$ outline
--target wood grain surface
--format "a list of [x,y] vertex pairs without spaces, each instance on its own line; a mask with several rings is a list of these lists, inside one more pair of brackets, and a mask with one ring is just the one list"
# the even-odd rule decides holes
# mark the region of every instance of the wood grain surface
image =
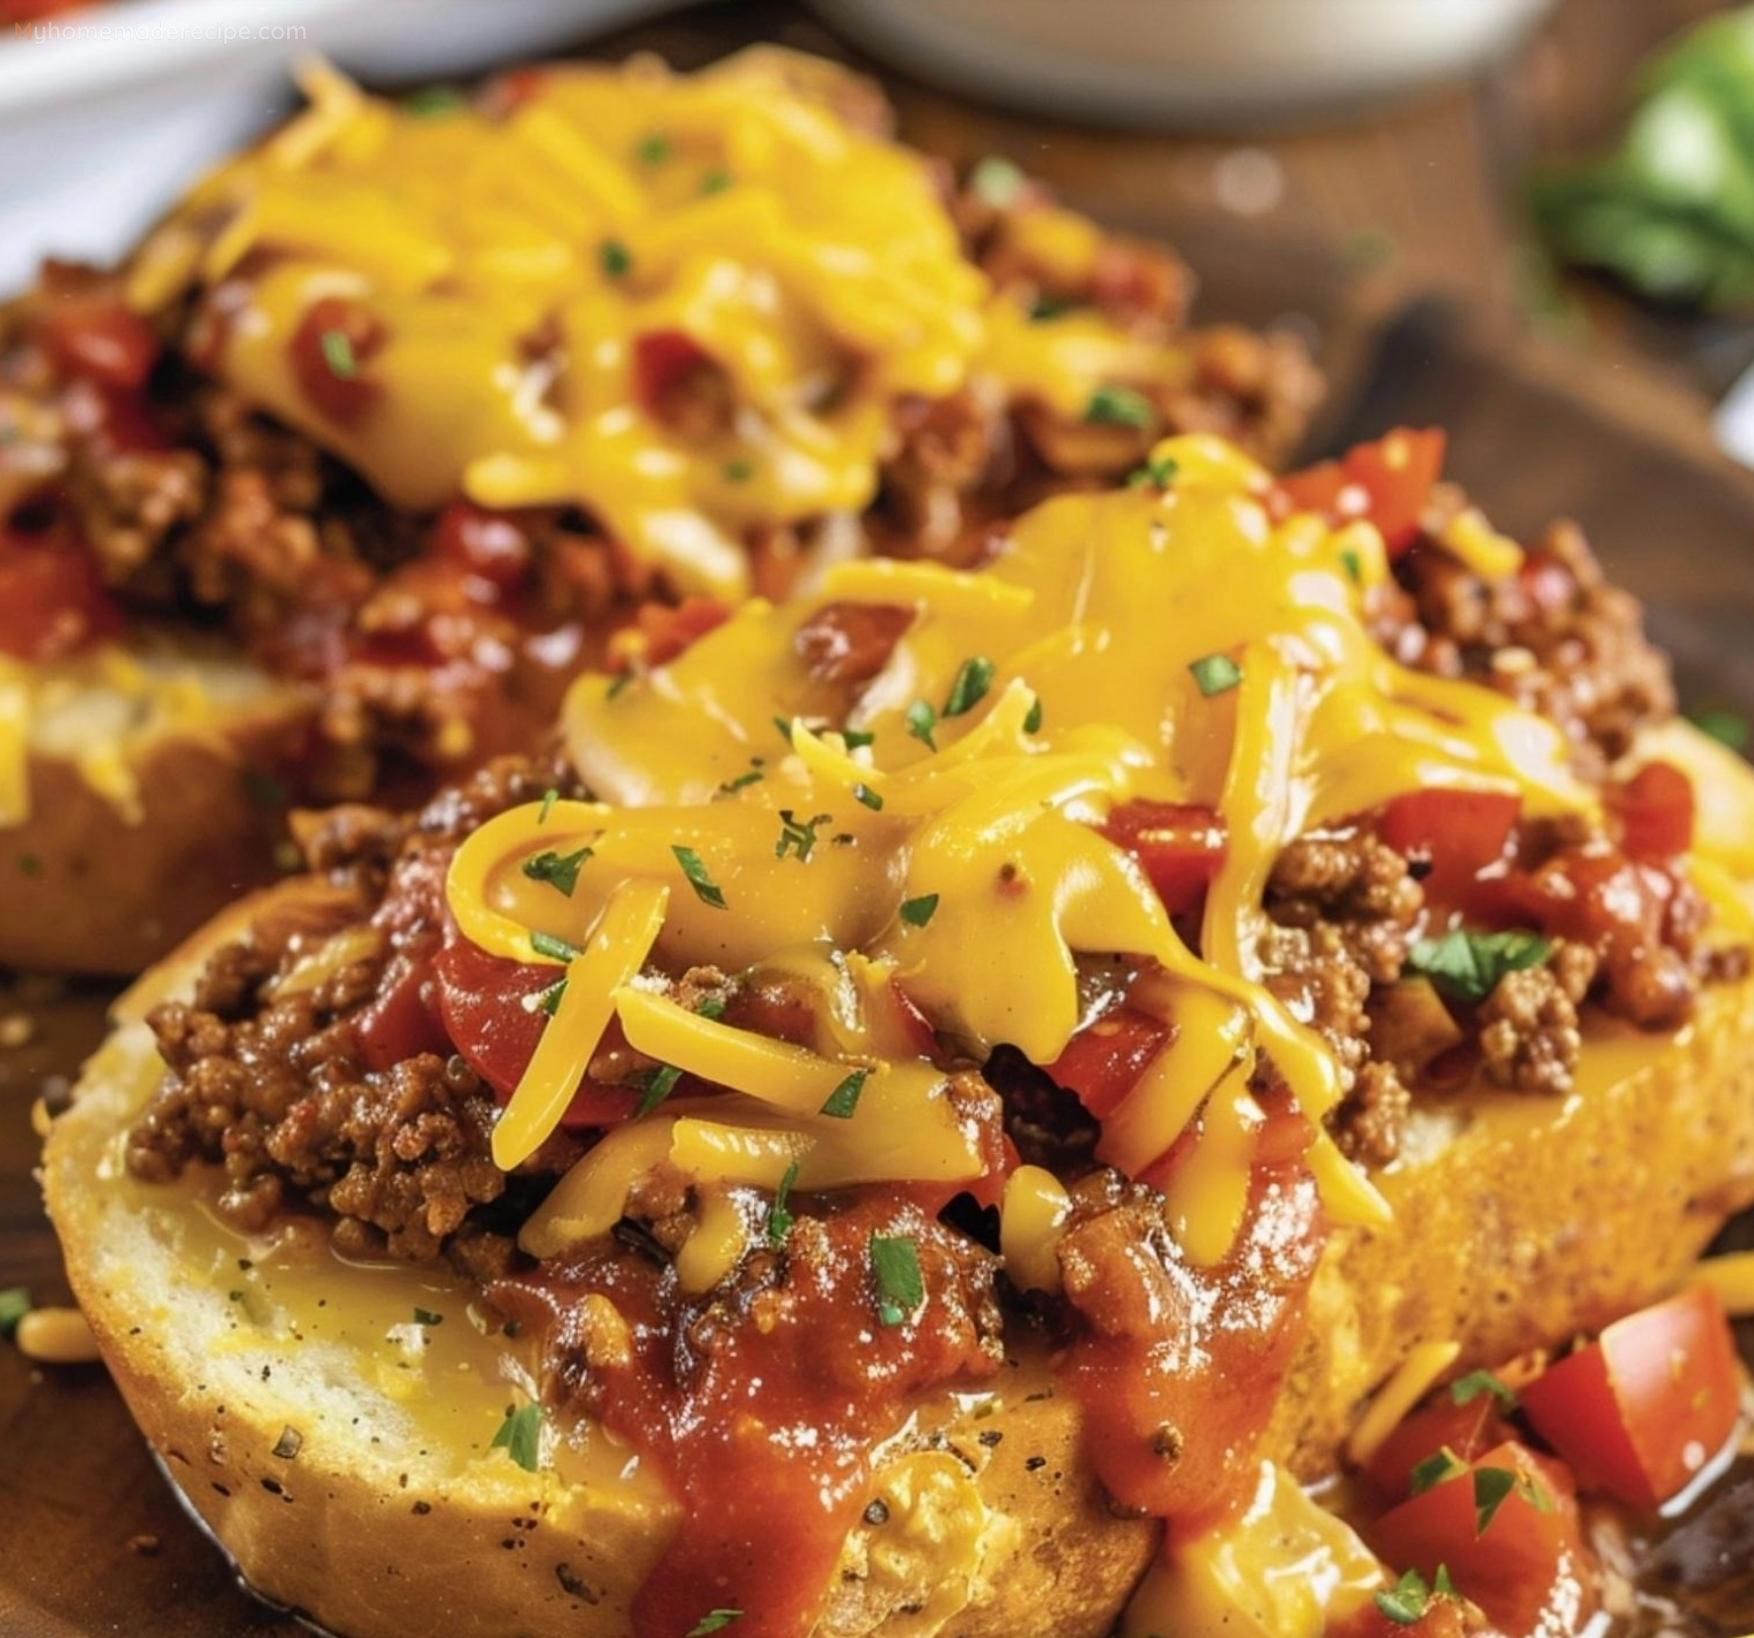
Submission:
[[[1072,202],[1176,241],[1204,279],[1203,315],[1298,327],[1316,346],[1335,388],[1311,447],[1327,448],[1400,421],[1440,421],[1452,430],[1452,469],[1508,529],[1530,531],[1557,513],[1579,517],[1620,579],[1645,596],[1693,704],[1754,704],[1754,479],[1713,455],[1702,404],[1672,371],[1646,367],[1615,346],[1585,354],[1528,336],[1505,303],[1502,259],[1510,242],[1484,154],[1495,142],[1488,95],[1454,98],[1366,132],[1282,140],[1287,203],[1259,222],[1216,210],[1208,182],[1221,146],[1048,130],[1013,116],[972,112],[938,93],[899,87],[907,135],[961,157],[1002,150],[1054,181]],[[182,1516],[99,1368],[32,1370],[11,1347],[0,1346],[0,1513],[8,1538],[0,1564],[0,1634],[7,1638],[288,1638],[300,1628],[239,1592],[224,1561]],[[40,1302],[63,1299],[53,1238],[39,1211],[28,1107],[66,1078],[101,1030],[104,991],[49,992],[0,981],[0,1042],[14,1016],[29,1019],[30,1040],[0,1050],[0,1287],[26,1283]],[[699,61],[747,38],[779,38],[819,49],[826,36],[787,6],[687,13],[617,42],[614,50],[651,45],[682,62]],[[1621,72],[1668,18],[1700,9],[1697,4],[1599,5],[1565,6],[1555,40],[1579,39],[1585,12],[1618,16],[1604,73]],[[1418,246],[1387,264],[1352,254],[1346,235],[1375,226]],[[1590,120],[1549,97],[1532,105],[1586,134]],[[1446,179],[1451,209],[1434,212],[1422,175]]]

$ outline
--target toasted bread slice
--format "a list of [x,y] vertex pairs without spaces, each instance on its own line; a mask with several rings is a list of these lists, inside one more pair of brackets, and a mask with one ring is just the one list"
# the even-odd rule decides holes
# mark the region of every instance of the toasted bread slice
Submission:
[[[133,988],[46,1147],[46,1194],[75,1289],[136,1419],[178,1486],[253,1587],[349,1638],[615,1637],[626,1632],[629,1604],[680,1514],[658,1483],[600,1430],[548,1434],[543,1471],[528,1473],[490,1443],[527,1370],[514,1347],[470,1324],[470,1292],[450,1274],[340,1265],[313,1224],[253,1242],[219,1229],[204,1208],[202,1180],[148,1188],[122,1173],[118,1141],[161,1073],[143,1012],[186,986],[209,951],[309,885],[292,882],[233,908]],[[1695,1024],[1672,1041],[1615,1032],[1591,1041],[1577,1090],[1562,1101],[1463,1093],[1420,1114],[1408,1158],[1382,1180],[1399,1210],[1391,1228],[1338,1234],[1315,1285],[1309,1334],[1266,1451],[1310,1476],[1329,1468],[1361,1401],[1417,1341],[1454,1339],[1478,1361],[1561,1340],[1673,1284],[1723,1219],[1754,1195],[1754,983],[1712,992]],[[985,1392],[930,1399],[880,1455],[872,1483],[888,1522],[858,1527],[843,1554],[817,1638],[998,1638],[1021,1631],[1094,1638],[1109,1631],[1155,1547],[1157,1525],[1115,1516],[1082,1456],[1077,1408],[1033,1351]],[[414,1324],[414,1308],[444,1316],[439,1326]]]

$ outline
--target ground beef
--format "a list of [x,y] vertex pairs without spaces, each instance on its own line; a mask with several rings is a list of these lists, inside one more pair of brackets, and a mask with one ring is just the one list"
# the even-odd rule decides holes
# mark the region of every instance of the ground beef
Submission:
[[[1520,573],[1496,579],[1484,579],[1447,551],[1429,531],[1395,563],[1398,590],[1385,597],[1376,612],[1375,634],[1392,655],[1424,671],[1482,682],[1556,722],[1574,742],[1581,772],[1595,778],[1628,749],[1639,725],[1671,717],[1676,706],[1667,660],[1644,636],[1641,606],[1628,594],[1607,584],[1581,530],[1571,522],[1557,523],[1528,551]],[[1459,508],[1454,495],[1438,499],[1437,518]]]
[[1569,1090],[1582,1044],[1576,1005],[1555,972],[1546,966],[1505,974],[1482,1004],[1478,1016],[1480,1049],[1485,1072],[1495,1084],[1520,1091],[1557,1094]]

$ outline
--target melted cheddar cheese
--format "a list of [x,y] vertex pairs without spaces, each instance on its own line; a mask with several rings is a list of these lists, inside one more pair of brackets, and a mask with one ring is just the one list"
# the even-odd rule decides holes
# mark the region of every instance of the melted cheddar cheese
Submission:
[[[390,503],[425,512],[461,493],[485,507],[580,504],[613,536],[685,587],[735,594],[746,585],[745,543],[758,531],[863,511],[876,495],[879,463],[894,450],[896,404],[974,390],[1040,403],[1077,420],[1097,387],[1112,382],[1184,383],[1186,353],[1080,313],[1037,322],[965,257],[932,169],[920,155],[856,128],[797,87],[798,67],[784,52],[752,51],[691,77],[649,63],[542,70],[503,110],[381,102],[326,69],[306,73],[311,108],[289,128],[206,178],[134,261],[129,299],[147,311],[219,285],[217,372],[246,396],[355,466]],[[381,327],[367,357],[342,350],[315,360],[374,396],[353,415],[324,408],[301,383],[297,338],[316,302],[343,299]],[[652,412],[644,348],[654,342],[714,366],[716,411],[702,424]],[[1093,253],[1094,228],[1064,212],[1040,210],[1038,228]]]
[[[1261,899],[1275,855],[1290,839],[1423,787],[1516,791],[1532,814],[1591,811],[1595,798],[1572,778],[1560,730],[1487,689],[1407,672],[1369,639],[1358,581],[1381,571],[1383,544],[1368,525],[1335,530],[1306,515],[1274,525],[1262,503],[1266,474],[1216,440],[1189,438],[1158,449],[1180,472],[1170,487],[1054,499],[1023,519],[992,566],[976,576],[927,565],[859,562],[831,570],[818,597],[779,609],[756,601],[668,665],[628,683],[593,675],[573,685],[562,724],[573,759],[603,801],[517,808],[479,830],[455,855],[448,893],[461,930],[487,950],[529,961],[560,940],[595,959],[594,939],[629,881],[667,888],[669,908],[651,946],[657,966],[814,971],[839,1027],[833,1050],[804,1051],[692,1013],[635,980],[622,985],[613,1007],[632,1046],[730,1092],[613,1132],[560,1188],[529,1230],[546,1244],[611,1225],[640,1166],[688,1152],[706,1177],[774,1186],[794,1163],[801,1188],[886,1179],[972,1180],[982,1169],[940,1071],[880,1024],[888,979],[975,1061],[1003,1042],[1048,1065],[1080,1029],[1079,961],[1121,955],[1144,970],[1131,998],[1177,1028],[1104,1127],[1099,1155],[1137,1176],[1192,1128],[1196,1140],[1174,1177],[1168,1211],[1189,1256],[1206,1264],[1224,1255],[1247,1206],[1250,1153],[1262,1117],[1248,1082],[1263,1053],[1316,1122],[1344,1093],[1341,1070],[1320,1038],[1260,983]],[[1198,957],[1184,943],[1136,860],[1097,828],[1115,806],[1135,798],[1210,805],[1227,820],[1228,855],[1208,895]],[[836,604],[903,605],[912,619],[852,709],[800,657],[798,631]],[[1387,1210],[1373,1187],[1319,1134],[1311,1158],[1333,1216],[1369,1222]],[[1044,1280],[1061,1208],[1026,1178],[1014,1186],[1012,1240]],[[523,1154],[548,1132],[566,1092],[533,1067],[507,1109]],[[589,850],[569,896],[521,868],[536,852]],[[826,1110],[837,1085],[856,1072],[863,1090],[850,1119]],[[1235,665],[1235,686],[1202,690],[1213,655]],[[565,1062],[587,1062],[596,1036],[568,1043]]]

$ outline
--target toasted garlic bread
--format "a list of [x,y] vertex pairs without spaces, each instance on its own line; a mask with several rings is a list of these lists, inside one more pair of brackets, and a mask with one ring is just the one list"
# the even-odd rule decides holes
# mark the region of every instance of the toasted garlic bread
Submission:
[[106,652],[52,666],[9,664],[0,673],[0,965],[94,973],[136,974],[223,905],[272,874],[288,793],[280,771],[292,764],[313,709],[305,691],[281,684],[235,654],[182,646]]
[[[543,1473],[526,1473],[490,1442],[526,1366],[512,1345],[471,1325],[465,1283],[434,1271],[352,1267],[333,1260],[320,1229],[257,1243],[215,1228],[192,1177],[168,1192],[131,1183],[116,1160],[119,1140],[161,1073],[143,1013],[187,987],[205,957],[268,908],[312,889],[295,881],[234,906],[133,987],[46,1148],[46,1193],[76,1291],[133,1413],[174,1480],[255,1589],[352,1638],[623,1634],[631,1601],[679,1516],[657,1480],[597,1429],[550,1452]],[[1672,1283],[1727,1214],[1754,1195],[1754,984],[1712,992],[1695,1023],[1673,1042],[1624,1035],[1592,1041],[1577,1091],[1562,1103],[1467,1093],[1423,1116],[1407,1162],[1383,1181],[1399,1211],[1391,1228],[1337,1234],[1312,1291],[1315,1325],[1283,1399],[1267,1453],[1312,1476],[1328,1469],[1361,1400],[1418,1341],[1456,1340],[1471,1359],[1554,1343]],[[925,1402],[876,1463],[869,1514],[844,1549],[818,1638],[996,1638],[1023,1630],[1095,1638],[1108,1632],[1154,1552],[1158,1524],[1115,1515],[1082,1454],[1077,1410],[1038,1352],[1021,1351],[994,1385]],[[415,1308],[444,1316],[436,1327],[413,1323]]]

